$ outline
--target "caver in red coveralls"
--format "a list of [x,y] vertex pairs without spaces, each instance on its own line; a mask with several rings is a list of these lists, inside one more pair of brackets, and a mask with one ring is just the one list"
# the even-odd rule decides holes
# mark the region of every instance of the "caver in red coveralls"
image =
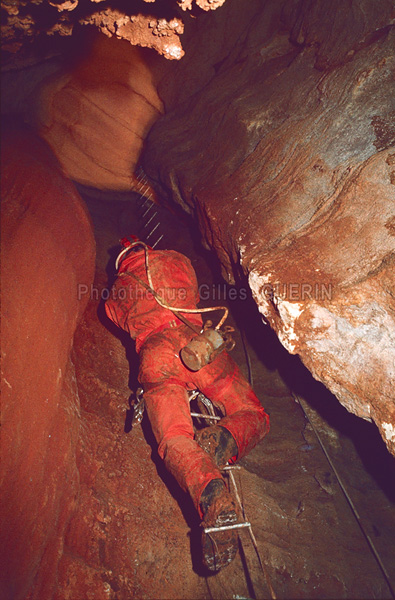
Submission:
[[[150,292],[134,276],[148,284],[145,263],[145,254],[143,250],[129,252],[121,263],[116,281],[106,304],[106,311],[111,320],[129,333],[136,342],[136,349],[140,356],[139,380],[144,389],[145,404],[155,437],[159,445],[158,451],[166,466],[184,490],[188,491],[201,517],[200,501],[202,493],[211,480],[222,479],[221,473],[209,455],[195,442],[187,390],[198,389],[226,414],[219,424],[228,430],[236,441],[238,458],[242,457],[260,441],[269,429],[269,419],[251,387],[231,357],[224,351],[210,364],[195,372],[188,370],[180,360],[180,351],[196,334],[169,310],[160,306]],[[199,298],[196,276],[189,259],[174,251],[156,251],[149,249],[149,262],[153,288],[168,305],[180,308],[195,308]],[[203,322],[199,314],[182,314],[200,328]]]

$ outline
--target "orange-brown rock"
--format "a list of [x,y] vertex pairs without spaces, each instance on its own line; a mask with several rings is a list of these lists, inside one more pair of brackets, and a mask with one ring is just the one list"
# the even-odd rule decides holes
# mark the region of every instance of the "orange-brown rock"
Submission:
[[73,185],[64,177],[56,160],[47,145],[29,132],[13,130],[2,141],[2,296],[1,308],[2,330],[2,418],[0,488],[1,537],[0,542],[0,597],[16,600],[23,598],[33,585],[39,587],[41,599],[50,597],[56,578],[56,568],[62,548],[64,531],[74,509],[78,490],[78,478],[75,457],[79,428],[79,402],[73,365],[70,360],[70,351],[76,326],[88,299],[84,291],[93,278],[94,244],[90,222],[82,202]]
[[[203,16],[204,45],[215,47],[215,53],[194,70],[198,42],[193,42],[184,62],[179,64],[173,81],[160,83],[161,96],[172,111],[157,123],[150,134],[145,160],[150,175],[161,185],[161,189],[189,211],[199,215],[201,228],[210,246],[216,249],[229,281],[242,272],[262,314],[291,353],[298,353],[317,379],[325,383],[347,409],[364,418],[375,421],[390,451],[395,454],[395,306],[394,301],[395,139],[394,32],[392,2],[381,1],[381,11],[375,11],[376,3],[365,0],[348,4],[336,3],[337,11],[325,2],[316,2],[312,11],[308,2],[267,3],[264,8],[252,2],[242,20],[234,2],[223,6],[227,17],[210,32],[210,20]],[[224,39],[229,31],[243,42],[234,50],[213,44],[213,39]],[[173,93],[183,80],[182,98]],[[188,96],[189,83],[194,96]]]
[[162,18],[155,18],[150,14],[146,15],[140,14],[130,16],[125,14],[123,10],[115,10],[109,7],[101,11],[95,12],[90,17],[85,20],[85,24],[93,24],[103,33],[109,37],[113,36],[119,39],[128,41],[132,45],[151,48],[155,50],[169,60],[176,59],[180,59],[184,54],[179,36],[183,33],[184,28],[183,24],[179,18],[174,17],[169,20]]
[[[214,10],[223,5],[226,0],[195,0],[197,6],[205,11]],[[182,10],[191,10],[193,7],[193,0],[178,0],[178,3]]]
[[124,41],[108,38],[99,33],[88,54],[75,69],[58,73],[45,81],[39,90],[34,117],[35,124],[42,137],[49,143],[68,175],[77,182],[98,188],[128,190],[136,185],[134,173],[146,136],[153,123],[163,112],[163,105],[158,96],[150,69],[146,62],[144,52]]
[[2,24],[2,48],[8,52],[16,53],[27,48],[42,36],[56,36],[67,37],[72,35],[75,27],[82,25],[92,25],[99,31],[107,36],[125,40],[134,45],[151,48],[168,59],[180,59],[184,54],[180,37],[184,30],[183,15],[181,11],[187,11],[197,8],[206,11],[214,10],[223,5],[226,0],[194,0],[174,0],[165,7],[155,0],[144,0],[145,4],[139,3],[126,3],[119,0],[112,2],[105,0],[36,0],[32,3],[21,0],[1,0],[4,18]]

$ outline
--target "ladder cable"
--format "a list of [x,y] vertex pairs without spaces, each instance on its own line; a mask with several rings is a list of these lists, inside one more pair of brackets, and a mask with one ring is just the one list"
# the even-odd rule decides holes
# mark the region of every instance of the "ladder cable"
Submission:
[[306,401],[299,396],[292,392],[292,394],[295,400],[301,407],[306,419],[310,424],[316,436],[321,448],[324,453],[329,464],[349,505],[362,533],[366,540],[368,545],[376,560],[390,591],[392,598],[395,598],[395,592],[388,573],[376,548],[370,536],[367,532],[364,526],[356,508],[342,481],[342,480],[317,430],[307,414],[308,410]]

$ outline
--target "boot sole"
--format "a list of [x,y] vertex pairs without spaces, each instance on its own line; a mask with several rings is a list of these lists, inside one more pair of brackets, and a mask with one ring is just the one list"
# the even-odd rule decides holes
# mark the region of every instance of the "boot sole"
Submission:
[[[203,559],[203,564],[212,572],[218,571],[231,563],[237,554],[238,544],[238,535],[236,530],[226,530],[207,533],[203,532],[202,537]],[[217,520],[216,525],[218,527],[235,524],[237,521],[236,513],[232,512],[225,515],[220,515]]]

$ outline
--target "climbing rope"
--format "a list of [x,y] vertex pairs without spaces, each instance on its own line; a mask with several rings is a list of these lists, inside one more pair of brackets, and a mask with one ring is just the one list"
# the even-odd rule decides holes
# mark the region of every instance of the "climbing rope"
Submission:
[[[160,306],[173,312],[179,318],[180,313],[195,314],[200,314],[219,310],[223,310],[224,314],[219,322],[215,327],[216,330],[219,330],[227,318],[230,310],[225,306],[189,309],[181,307],[174,307],[168,304],[155,290],[152,280],[150,266],[149,267],[148,247],[145,243],[139,240],[134,242],[129,246],[123,249],[119,254],[116,260],[115,266],[117,271],[119,266],[120,261],[126,253],[137,246],[142,246],[145,253],[145,263],[149,289]],[[142,280],[136,276],[133,276],[141,282]],[[191,328],[195,330],[195,326]],[[144,286],[147,287],[147,286],[144,282]],[[188,321],[188,325],[191,326],[191,325]]]
[[[312,427],[320,446],[330,466],[348,503],[361,531],[367,542],[369,547],[377,562],[390,591],[392,598],[395,600],[395,592],[388,573],[378,552],[371,538],[365,528],[354,504],[344,485],[338,472],[318,432],[308,415],[307,403],[299,396],[292,392],[292,395],[294,399],[301,407],[306,419]],[[247,346],[245,336],[243,336],[244,331],[242,331],[242,339],[249,373],[250,383],[252,379],[252,368]],[[267,572],[264,566],[258,554],[258,559],[264,572]]]
[[244,330],[241,326],[240,330],[240,334],[244,351],[247,366],[248,374],[248,379],[251,386],[252,388],[253,386],[253,374],[252,365],[249,353],[247,348],[247,344],[246,335]]
[[[257,557],[260,568],[262,572],[271,596],[272,600],[276,600],[276,595],[267,569],[264,562],[262,560],[259,550],[256,538],[253,531],[251,523],[248,527],[250,538],[252,543]],[[248,372],[248,380],[252,388],[253,386],[253,373],[252,364],[248,350],[245,332],[241,325],[240,331]],[[229,474],[237,501],[243,514],[243,518],[247,521],[244,506],[241,500],[232,470],[236,467],[236,465],[230,465],[224,469],[229,470]],[[239,484],[241,490],[241,476],[239,471]],[[242,469],[242,466],[237,466],[238,469]]]

